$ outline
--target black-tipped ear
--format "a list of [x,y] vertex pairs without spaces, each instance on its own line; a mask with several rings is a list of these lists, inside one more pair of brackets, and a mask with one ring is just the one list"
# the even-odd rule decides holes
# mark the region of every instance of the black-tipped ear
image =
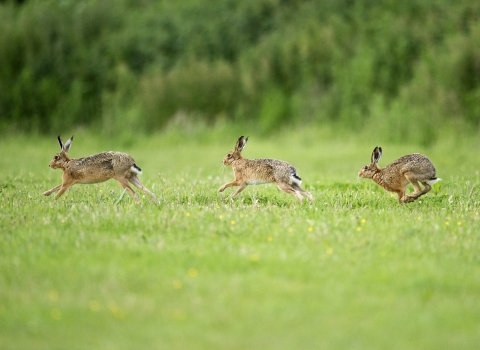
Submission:
[[248,135],[243,141],[243,145],[241,146],[241,150],[243,150],[243,149],[246,145],[248,141]]
[[373,164],[377,164],[380,159],[382,155],[382,148],[377,146],[373,151],[372,153],[371,162]]
[[61,148],[63,151],[63,144],[60,136],[59,134],[58,138],[57,138]]
[[63,150],[64,150],[67,154],[69,150],[73,141],[73,135],[66,143],[64,146]]
[[235,149],[237,151],[242,151],[246,144],[248,140],[248,136],[247,138],[244,138],[244,136],[241,136],[238,140],[236,144]]

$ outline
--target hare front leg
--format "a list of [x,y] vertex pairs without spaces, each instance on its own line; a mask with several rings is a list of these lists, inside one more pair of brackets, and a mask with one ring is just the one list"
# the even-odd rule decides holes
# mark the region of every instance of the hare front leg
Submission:
[[404,188],[399,190],[395,191],[397,193],[398,197],[398,202],[401,204],[408,202],[407,197],[405,194],[405,186]]
[[241,184],[242,183],[238,182],[236,180],[231,182],[230,182],[223,185],[218,189],[218,192],[223,192],[226,188],[236,186],[240,186]]
[[63,183],[61,186],[61,187],[59,191],[55,197],[55,199],[57,199],[61,196],[62,196],[65,191],[75,183],[66,183],[68,184]]
[[78,181],[74,179],[68,174],[69,173],[64,172],[62,178],[62,184],[46,192],[52,192],[48,194],[48,195],[58,190],[60,191],[56,194],[55,199],[57,199],[64,194],[66,190],[67,190]]
[[78,181],[74,179],[69,175],[65,171],[62,178],[62,183],[61,187],[59,191],[55,197],[55,199],[57,199],[64,194],[66,190],[67,190]]
[[43,195],[48,196],[49,196],[53,193],[59,190],[62,186],[63,185],[59,185],[49,190],[44,192]]
[[239,188],[229,196],[229,199],[232,200],[234,196],[235,196],[241,192],[247,187],[247,183],[242,183],[244,184],[241,184]]

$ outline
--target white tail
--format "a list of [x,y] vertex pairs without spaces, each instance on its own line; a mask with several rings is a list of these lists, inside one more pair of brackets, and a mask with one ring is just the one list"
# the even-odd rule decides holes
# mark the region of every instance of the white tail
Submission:
[[296,173],[295,173],[290,176],[291,182],[293,184],[298,184],[296,185],[301,186],[302,182],[301,177],[300,179]]
[[131,167],[131,171],[137,174],[142,174],[142,170],[135,164]]
[[441,180],[440,178],[435,178],[437,179],[433,179],[426,181],[429,185],[432,185],[438,182],[438,181],[442,181]]

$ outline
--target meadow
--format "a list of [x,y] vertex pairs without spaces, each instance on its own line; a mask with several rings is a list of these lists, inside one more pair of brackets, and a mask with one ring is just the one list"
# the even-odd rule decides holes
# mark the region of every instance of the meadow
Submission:
[[[333,130],[314,128],[280,131],[268,137],[234,129],[196,128],[190,130],[155,133],[147,137],[104,138],[79,128],[69,155],[79,157],[107,150],[127,151],[144,171],[140,181],[160,198],[159,206],[141,192],[138,205],[115,181],[92,185],[75,185],[57,201],[41,194],[61,182],[61,171],[48,169],[48,163],[59,148],[55,136],[4,136],[0,141],[2,160],[0,175],[0,349],[321,349],[477,349],[480,342],[480,243],[479,239],[480,207],[478,138],[445,137],[427,148],[405,143],[391,143],[377,135],[335,135]],[[273,157],[293,163],[316,201],[299,204],[294,197],[279,191],[274,185],[250,186],[234,199],[233,205],[224,200],[232,188],[218,195],[217,188],[234,177],[231,168],[222,166],[221,160],[242,133],[251,137],[243,155],[250,158]],[[374,146],[383,146],[382,166],[407,153],[420,152],[429,155],[442,181],[428,194],[412,204],[398,205],[397,198],[370,181],[357,179],[357,171],[369,161]]]
[[[251,0],[132,1],[128,0],[32,0],[0,2],[0,321],[0,350],[11,349],[324,349],[477,349],[480,343],[479,160],[480,110],[480,1],[446,1]],[[47,167],[59,147],[56,138],[60,131],[64,140],[75,134],[70,156],[79,157],[110,150],[128,152],[143,170],[141,181],[161,200],[158,205],[142,193],[138,204],[114,181],[91,185],[75,185],[58,200],[41,194],[61,183],[61,172]],[[291,162],[316,201],[301,204],[272,185],[250,186],[231,202],[224,200],[234,189],[218,194],[218,187],[233,179],[232,170],[220,162],[241,134],[251,137],[243,155],[250,158],[273,157]],[[424,152],[432,160],[442,181],[420,200],[406,205],[371,181],[358,179],[357,171],[368,162],[374,146],[383,147],[381,167],[407,153]]]

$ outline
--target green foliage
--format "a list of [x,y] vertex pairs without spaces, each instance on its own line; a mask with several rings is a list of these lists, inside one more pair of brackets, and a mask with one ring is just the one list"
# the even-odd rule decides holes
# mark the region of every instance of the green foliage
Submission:
[[[188,65],[178,66],[169,71],[167,75],[160,73],[154,73],[145,77],[141,84],[141,100],[147,120],[149,130],[159,129],[166,124],[173,117],[194,112],[199,115],[205,120],[210,122],[219,117],[232,112],[235,102],[237,81],[231,66],[224,61],[218,61],[210,63],[205,61],[191,61]],[[178,104],[181,99],[182,103]]]
[[52,132],[80,125],[102,127],[107,135],[125,131],[150,132],[164,128],[181,114],[213,124],[219,120],[253,123],[265,133],[286,124],[331,124],[345,129],[380,128],[393,140],[432,144],[442,132],[439,127],[456,132],[478,131],[480,124],[480,4],[474,1],[379,1],[357,2],[347,1],[209,0],[165,1],[93,0],[85,1],[31,0],[18,5],[8,1],[0,4],[0,108],[3,124],[25,130]]

